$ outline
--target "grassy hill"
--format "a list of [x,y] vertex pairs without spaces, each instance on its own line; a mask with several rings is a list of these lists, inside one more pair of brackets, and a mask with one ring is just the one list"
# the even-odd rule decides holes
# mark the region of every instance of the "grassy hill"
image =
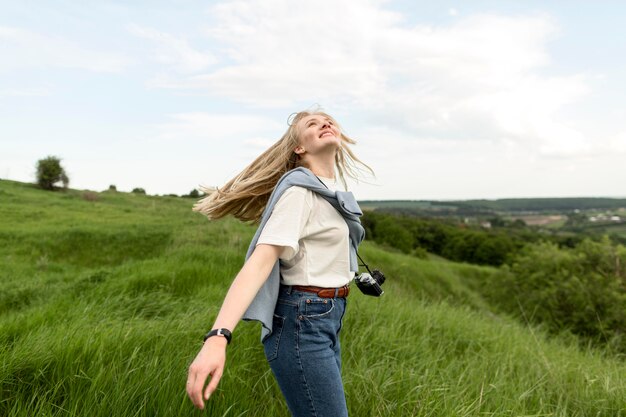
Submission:
[[[201,337],[212,324],[229,284],[242,264],[254,227],[229,219],[212,223],[190,210],[192,200],[111,192],[95,193],[73,190],[54,193],[41,191],[28,184],[0,180],[0,416],[152,416],[208,415],[193,409],[185,393],[186,370],[201,345]],[[496,315],[474,287],[493,280],[495,270],[437,259],[423,260],[391,252],[366,241],[362,246],[361,256],[387,274],[386,293],[381,299],[368,298],[355,291],[350,295],[342,335],[344,380],[351,416],[626,416],[626,363],[597,350],[581,348],[570,337],[550,338],[539,328],[527,327],[507,317]],[[289,415],[264,358],[257,324],[243,323],[236,328],[221,386],[208,403],[209,416],[284,416]]]

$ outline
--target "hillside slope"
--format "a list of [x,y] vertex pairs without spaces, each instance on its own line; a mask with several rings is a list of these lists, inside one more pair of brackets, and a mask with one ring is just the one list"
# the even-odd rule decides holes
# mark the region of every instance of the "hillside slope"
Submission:
[[[27,184],[0,180],[0,416],[152,416],[207,415],[193,409],[184,391],[187,367],[201,346],[201,337],[213,321],[230,282],[241,266],[254,227],[229,219],[212,223],[190,210],[192,200],[118,193],[89,193],[72,189],[60,194],[41,191]],[[354,416],[626,416],[626,364],[594,350],[581,350],[573,340],[549,338],[539,329],[526,327],[493,313],[488,305],[471,287],[494,270],[438,260],[422,260],[386,251],[366,241],[360,252],[369,264],[383,270],[388,277],[385,296],[376,300],[352,291],[342,333],[344,377],[350,412]],[[258,325],[245,323],[238,325],[228,353],[227,371],[208,406],[209,415],[287,416],[286,408],[263,356]]]

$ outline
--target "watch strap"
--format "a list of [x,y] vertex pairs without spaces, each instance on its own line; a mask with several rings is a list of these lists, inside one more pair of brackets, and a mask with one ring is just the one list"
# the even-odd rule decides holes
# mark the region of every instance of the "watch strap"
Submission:
[[210,331],[205,335],[203,340],[206,342],[207,339],[213,336],[218,336],[225,337],[227,341],[227,344],[230,344],[232,338],[232,334],[228,329],[222,328],[218,328],[220,329],[214,329]]

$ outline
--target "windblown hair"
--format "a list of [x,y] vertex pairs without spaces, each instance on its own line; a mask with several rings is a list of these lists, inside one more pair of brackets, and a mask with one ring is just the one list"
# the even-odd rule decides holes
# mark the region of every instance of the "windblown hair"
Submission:
[[279,179],[287,172],[299,166],[305,166],[299,155],[293,151],[299,144],[299,133],[298,123],[302,118],[312,115],[320,115],[329,119],[337,126],[341,133],[341,145],[337,150],[335,157],[335,165],[343,185],[347,189],[345,175],[358,180],[357,171],[360,171],[358,164],[364,167],[373,175],[373,170],[355,156],[348,146],[357,142],[342,133],[341,128],[331,116],[321,111],[301,111],[290,117],[289,126],[285,134],[273,145],[258,157],[240,173],[220,188],[199,187],[208,195],[193,205],[193,210],[205,214],[210,220],[222,218],[230,214],[242,221],[259,222],[271,194]]

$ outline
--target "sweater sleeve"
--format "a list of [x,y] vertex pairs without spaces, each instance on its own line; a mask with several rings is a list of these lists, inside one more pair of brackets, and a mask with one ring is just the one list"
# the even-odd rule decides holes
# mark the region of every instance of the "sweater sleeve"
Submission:
[[287,261],[294,257],[299,251],[299,242],[305,232],[305,228],[311,212],[311,192],[303,187],[293,186],[283,192],[283,193],[276,203],[272,212],[261,232],[256,244],[270,244],[284,247],[279,258]]

